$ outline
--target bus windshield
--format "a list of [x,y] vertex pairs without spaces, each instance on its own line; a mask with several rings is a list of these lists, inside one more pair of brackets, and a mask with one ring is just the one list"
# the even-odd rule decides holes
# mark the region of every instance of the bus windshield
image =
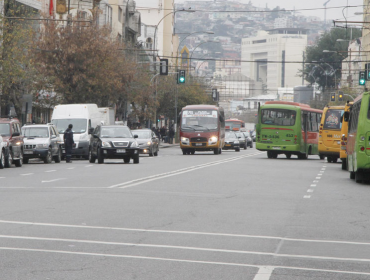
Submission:
[[234,130],[234,128],[238,130],[242,127],[242,123],[238,121],[226,121],[225,124],[226,127],[229,127],[230,130]]
[[262,111],[262,115],[261,120],[262,124],[274,125],[281,126],[291,126],[295,125],[296,115],[296,111],[284,109],[263,109]]
[[324,128],[325,129],[341,129],[342,123],[341,124],[342,117],[344,113],[344,110],[332,109],[328,109],[325,115]]
[[218,112],[215,110],[185,110],[182,112],[182,116],[181,129],[184,130],[214,130],[218,129]]

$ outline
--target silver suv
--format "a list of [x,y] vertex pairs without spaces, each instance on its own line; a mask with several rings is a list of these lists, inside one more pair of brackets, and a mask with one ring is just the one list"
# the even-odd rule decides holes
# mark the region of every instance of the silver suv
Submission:
[[57,163],[61,163],[62,151],[61,146],[63,143],[56,127],[52,124],[39,124],[37,125],[26,125],[22,127],[22,134],[24,137],[24,152],[23,163],[27,164],[30,158],[38,158],[42,159],[46,163],[51,163],[53,159]]

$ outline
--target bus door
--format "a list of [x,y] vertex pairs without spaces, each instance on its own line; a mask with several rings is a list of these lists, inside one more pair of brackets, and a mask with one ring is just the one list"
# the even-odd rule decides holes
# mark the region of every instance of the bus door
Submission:
[[302,130],[304,134],[304,151],[307,155],[307,151],[308,135],[308,116],[307,112],[302,111]]

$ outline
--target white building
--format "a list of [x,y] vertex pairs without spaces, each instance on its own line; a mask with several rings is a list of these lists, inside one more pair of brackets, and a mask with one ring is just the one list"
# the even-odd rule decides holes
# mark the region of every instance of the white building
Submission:
[[365,66],[363,66],[362,60],[364,60],[364,54],[367,54],[362,52],[361,44],[362,38],[358,38],[353,40],[349,42],[348,53],[348,57],[342,61],[342,80],[339,86],[343,87],[358,86],[359,76],[359,72],[362,71]]
[[293,20],[290,18],[287,17],[283,18],[276,18],[274,22],[274,27],[275,29],[280,28],[292,28],[293,26]]
[[242,40],[242,62],[242,74],[254,80],[262,82],[266,86],[268,91],[275,91],[280,87],[293,87],[302,84],[302,78],[298,76],[299,71],[302,67],[301,61],[303,61],[303,54],[307,45],[307,33],[306,29],[284,28],[282,29],[275,29],[268,31],[259,31],[256,37],[246,38]]

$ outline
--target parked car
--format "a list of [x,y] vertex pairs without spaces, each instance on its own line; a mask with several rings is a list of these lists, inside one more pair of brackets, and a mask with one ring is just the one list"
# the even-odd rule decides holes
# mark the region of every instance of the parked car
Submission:
[[149,156],[158,156],[159,148],[159,140],[155,133],[152,130],[148,129],[136,129],[138,130],[133,130],[131,131],[133,135],[138,135],[137,142],[139,145],[140,150],[140,154],[149,154]]
[[24,156],[23,161],[26,165],[31,158],[39,158],[43,160],[46,164],[50,163],[54,160],[56,164],[61,162],[62,153],[62,149],[61,145],[63,144],[61,137],[58,132],[56,127],[52,124],[39,124],[35,125],[27,125],[22,127],[22,134],[24,137]]
[[0,134],[0,169],[3,169],[5,166],[5,156],[6,142],[4,142],[2,137]]
[[243,132],[243,133],[245,137],[247,142],[247,146],[251,148],[253,148],[253,142],[250,132]]
[[99,164],[103,164],[105,159],[123,159],[124,163],[129,163],[131,158],[133,159],[133,163],[138,164],[139,162],[139,146],[136,140],[137,136],[136,134],[135,137],[127,126],[113,126],[98,125],[93,132],[91,138],[90,142],[89,155],[89,159],[90,163],[95,163],[97,158]]
[[226,150],[233,149],[237,152],[241,151],[240,150],[240,147],[239,140],[235,132],[230,131],[225,133],[225,144],[223,148],[222,149]]
[[19,120],[15,118],[0,118],[0,133],[6,146],[5,149],[5,167],[11,167],[12,164],[15,164],[16,167],[21,167],[23,164],[23,156],[24,144],[23,137],[21,134],[21,129]]
[[239,140],[239,142],[240,148],[244,148],[246,151],[247,147],[247,141],[244,134],[241,132],[235,132],[235,133],[237,136]]

